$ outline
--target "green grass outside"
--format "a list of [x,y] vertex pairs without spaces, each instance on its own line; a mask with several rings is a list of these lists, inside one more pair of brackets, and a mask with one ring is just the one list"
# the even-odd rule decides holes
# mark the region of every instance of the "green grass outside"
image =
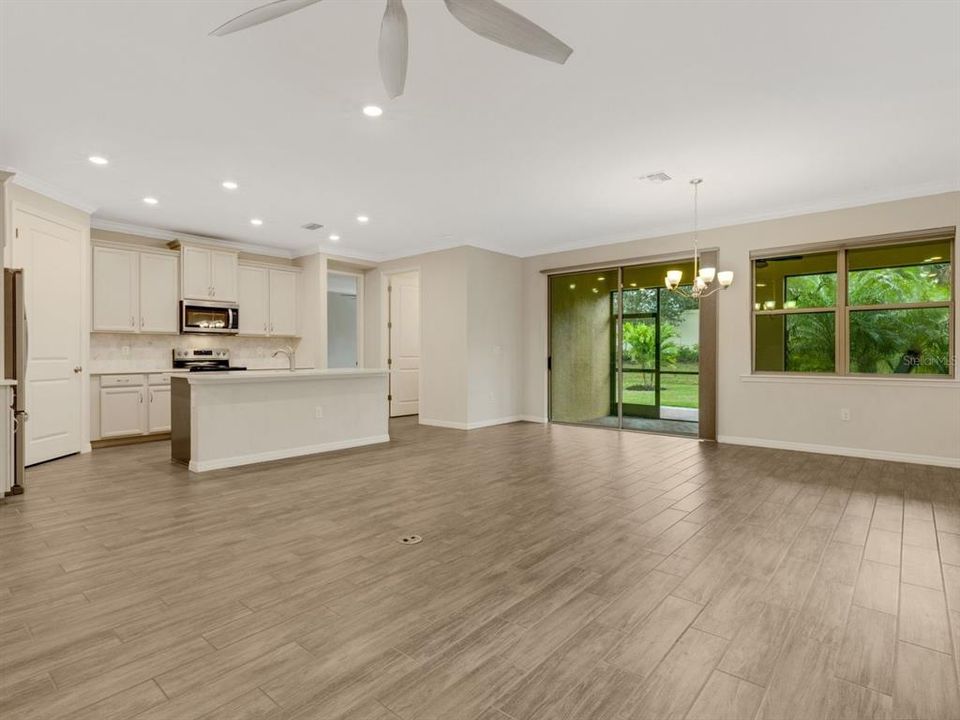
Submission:
[[[666,406],[686,408],[698,408],[699,392],[699,375],[677,375],[661,374],[661,406]],[[642,373],[624,372],[624,404],[654,405],[655,401],[655,394],[653,390],[630,390],[630,386],[644,385],[645,379]],[[646,376],[646,382],[650,381],[654,375],[650,374]]]

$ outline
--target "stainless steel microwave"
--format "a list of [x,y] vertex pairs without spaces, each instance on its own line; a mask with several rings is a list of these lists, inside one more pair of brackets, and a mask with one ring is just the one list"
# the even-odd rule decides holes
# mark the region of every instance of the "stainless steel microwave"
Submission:
[[181,301],[180,332],[184,334],[188,333],[203,334],[237,334],[239,329],[239,309],[236,303],[185,300]]

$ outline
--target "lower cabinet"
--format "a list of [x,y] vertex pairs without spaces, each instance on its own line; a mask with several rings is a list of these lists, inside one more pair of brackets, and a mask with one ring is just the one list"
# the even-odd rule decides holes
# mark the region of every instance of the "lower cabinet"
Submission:
[[94,439],[104,439],[147,435],[169,432],[171,428],[170,389],[170,375],[165,373],[146,375],[100,375],[98,398],[95,394],[94,423]]
[[171,389],[168,385],[163,387],[159,386],[148,386],[147,391],[149,397],[148,408],[148,433],[169,432],[171,429]]
[[100,396],[101,437],[106,438],[144,434],[144,416],[143,399],[144,389],[140,387],[110,387],[101,389]]

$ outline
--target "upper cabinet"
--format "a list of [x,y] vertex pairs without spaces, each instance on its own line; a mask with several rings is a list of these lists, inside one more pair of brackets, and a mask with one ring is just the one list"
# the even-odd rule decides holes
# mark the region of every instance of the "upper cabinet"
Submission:
[[103,332],[137,332],[139,315],[139,252],[135,250],[128,250],[102,246],[93,246],[93,330]]
[[176,334],[179,330],[178,302],[179,257],[172,253],[141,252],[139,260],[140,310],[140,332]]
[[238,298],[237,293],[237,254],[231,252],[184,245],[181,250],[182,297],[186,299],[201,300],[219,300],[227,302],[236,302]]
[[262,267],[240,266],[238,272],[238,292],[240,309],[239,326],[239,335],[269,335],[269,271]]
[[269,269],[269,331],[271,335],[294,336],[298,335],[297,320],[297,272]]
[[298,273],[294,270],[289,270],[242,264],[239,268],[239,302],[240,310],[239,331],[241,335],[278,336],[298,336],[297,307],[297,279]]
[[178,333],[178,254],[161,251],[129,249],[105,245],[95,245],[93,249],[93,317],[92,328],[94,332]]

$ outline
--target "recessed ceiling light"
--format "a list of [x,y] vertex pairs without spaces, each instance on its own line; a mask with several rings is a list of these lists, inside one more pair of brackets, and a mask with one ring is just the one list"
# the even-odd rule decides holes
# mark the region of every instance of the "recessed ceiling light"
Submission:
[[103,166],[109,163],[108,159],[104,157],[96,155],[91,155],[88,159],[92,164],[99,165]]
[[359,223],[364,224],[369,222],[369,217],[365,215],[358,215],[356,219]]
[[221,184],[224,189],[230,190],[234,190],[238,189],[238,183],[234,181],[230,180],[224,180]]
[[329,240],[333,242],[338,242],[340,239],[340,235],[335,234],[331,234],[330,236],[329,234]]
[[381,107],[374,105],[367,105],[362,109],[363,114],[369,117],[378,117],[382,115],[383,111]]
[[159,201],[154,197],[148,196],[143,198],[143,202],[148,205],[157,205]]
[[603,276],[598,276],[597,280],[603,282],[601,281],[605,281],[605,277]]
[[263,224],[263,220],[258,218],[254,218],[250,220],[250,223],[255,226],[262,226]]
[[942,256],[932,256],[932,257],[925,259],[924,262],[927,263],[938,261],[942,260]]

